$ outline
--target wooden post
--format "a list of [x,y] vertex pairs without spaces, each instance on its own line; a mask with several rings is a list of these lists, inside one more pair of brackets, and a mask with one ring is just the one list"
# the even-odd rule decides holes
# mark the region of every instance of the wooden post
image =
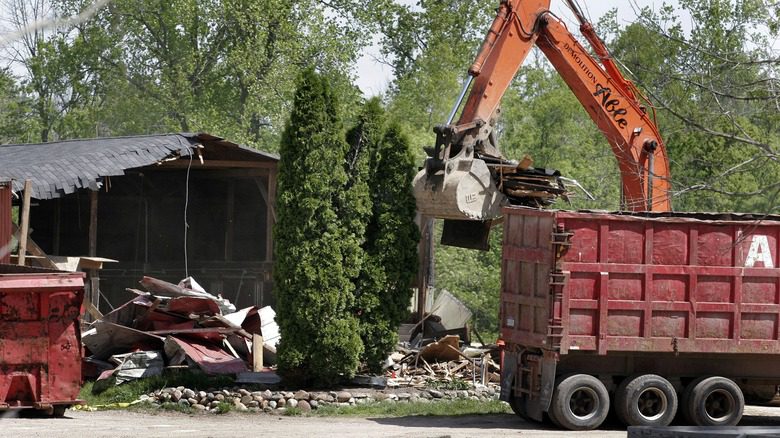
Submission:
[[[96,256],[97,240],[98,195],[98,191],[90,191],[90,212],[89,235],[89,241],[88,254],[91,258]],[[88,269],[89,289],[89,302],[95,309],[99,309],[100,294],[99,287],[99,274],[97,269]]]
[[21,222],[21,230],[19,238],[19,243],[18,266],[25,266],[25,261],[27,248],[27,244],[29,232],[29,221],[30,205],[32,186],[31,180],[25,180],[23,198]]
[[[52,261],[44,251],[37,245],[35,241],[28,236],[27,241],[27,252],[35,256],[41,257],[37,260],[43,265],[43,267],[56,270],[59,270],[59,267],[55,264]],[[21,230],[17,225],[12,223],[12,230],[13,234],[17,241],[21,241]]]
[[273,256],[273,227],[276,221],[275,203],[276,181],[276,173],[273,169],[268,176],[267,185],[259,178],[254,178],[262,197],[266,204],[267,210],[266,246],[266,261],[271,263]]
[[91,258],[96,256],[97,234],[97,222],[98,200],[98,191],[90,191],[90,211],[89,234],[89,241],[88,254]]
[[263,370],[263,347],[264,341],[262,336],[257,334],[252,334],[252,348],[253,366],[252,371],[259,372]]
[[433,239],[434,227],[434,219],[426,216],[419,216],[419,225],[421,233],[421,238],[418,247],[419,258],[418,281],[417,321],[422,322],[425,316],[425,308],[427,297],[428,289],[434,286],[435,281],[434,272],[434,243]]

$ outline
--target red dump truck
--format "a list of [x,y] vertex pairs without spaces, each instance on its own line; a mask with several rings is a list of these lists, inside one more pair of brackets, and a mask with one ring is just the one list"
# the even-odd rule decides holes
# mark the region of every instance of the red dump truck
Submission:
[[546,417],[555,424],[572,431],[598,428],[612,409],[626,425],[666,426],[678,415],[692,425],[734,425],[740,420],[746,399],[765,402],[773,398],[780,380],[780,271],[776,267],[780,237],[780,217],[722,214],[626,213],[547,211],[509,206],[503,210],[504,220],[500,330],[505,346],[503,357],[501,399],[509,402],[519,416],[541,421]]

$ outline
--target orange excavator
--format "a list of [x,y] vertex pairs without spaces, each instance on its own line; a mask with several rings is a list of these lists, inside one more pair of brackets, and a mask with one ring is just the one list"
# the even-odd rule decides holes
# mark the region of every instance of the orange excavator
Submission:
[[[501,0],[496,16],[468,74],[468,78],[446,124],[435,127],[436,143],[413,183],[419,211],[426,216],[445,219],[445,235],[467,235],[472,242],[448,243],[477,249],[485,244],[491,221],[500,217],[502,206],[512,203],[523,204],[512,190],[509,175],[523,174],[524,167],[504,158],[497,147],[495,128],[500,113],[499,102],[533,46],[539,47],[573,92],[608,141],[617,160],[622,180],[622,206],[631,211],[671,211],[669,162],[663,141],[648,110],[647,100],[630,80],[625,78],[575,1],[565,0],[580,22],[580,30],[598,59],[593,57],[550,9],[551,0]],[[468,97],[456,123],[452,123],[467,93]],[[448,233],[448,222],[454,232]]]

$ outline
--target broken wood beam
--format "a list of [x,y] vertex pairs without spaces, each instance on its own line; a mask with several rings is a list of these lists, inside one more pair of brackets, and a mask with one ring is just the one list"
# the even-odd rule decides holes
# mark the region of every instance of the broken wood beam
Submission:
[[256,334],[252,334],[252,356],[253,360],[252,367],[252,371],[259,372],[263,370],[263,349],[264,345],[263,336]]
[[24,184],[24,189],[21,218],[20,217],[21,225],[21,231],[19,239],[18,264],[20,266],[24,266],[27,249],[29,230],[29,220],[32,184],[31,180],[27,179]]

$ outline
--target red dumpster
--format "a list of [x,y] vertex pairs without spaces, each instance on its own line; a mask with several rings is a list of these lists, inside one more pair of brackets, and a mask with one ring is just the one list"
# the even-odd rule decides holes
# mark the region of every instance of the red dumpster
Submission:
[[70,405],[82,403],[77,399],[81,384],[81,364],[82,354],[80,338],[79,316],[84,294],[84,274],[54,271],[9,265],[0,265],[0,410],[26,408],[37,409],[60,417]]

